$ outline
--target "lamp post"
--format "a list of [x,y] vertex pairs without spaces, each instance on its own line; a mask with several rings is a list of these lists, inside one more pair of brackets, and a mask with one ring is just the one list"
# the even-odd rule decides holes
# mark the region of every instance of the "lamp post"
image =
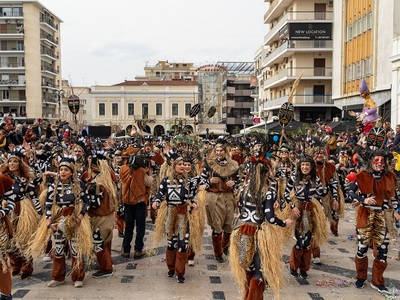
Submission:
[[246,129],[247,121],[251,118],[248,116],[242,116],[241,119],[243,124],[244,130],[244,138],[246,138]]
[[65,95],[65,91],[62,89],[58,90],[54,90],[53,92],[53,96],[54,98],[57,97],[58,103],[58,109],[59,121],[61,121],[61,97],[62,99]]

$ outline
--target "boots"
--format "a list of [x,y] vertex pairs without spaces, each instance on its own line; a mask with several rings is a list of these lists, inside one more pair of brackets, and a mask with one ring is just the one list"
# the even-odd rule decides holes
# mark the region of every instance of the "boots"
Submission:
[[223,234],[222,243],[223,253],[226,255],[228,255],[229,252],[230,240],[231,233],[228,233],[224,232]]
[[167,249],[166,252],[166,261],[168,269],[168,270],[173,271],[175,271],[175,264],[177,252],[176,250],[171,250]]
[[245,300],[263,300],[263,295],[265,287],[265,283],[261,280],[260,280],[253,278],[250,281],[249,291]]
[[245,287],[246,291],[245,289],[244,299],[248,299],[247,298],[249,292],[250,282],[253,277],[254,272],[246,271],[246,282]]
[[387,262],[384,262],[377,259],[374,259],[372,269],[372,277],[371,284],[375,286],[384,286],[384,279],[383,274],[387,266]]
[[221,263],[224,261],[222,256],[223,252],[222,243],[222,234],[213,233],[212,236],[212,241],[214,252],[215,260],[216,258],[217,262]]
[[364,282],[367,278],[368,264],[368,257],[362,258],[360,258],[356,256],[355,259],[355,263],[357,274],[356,279],[359,280],[364,280]]

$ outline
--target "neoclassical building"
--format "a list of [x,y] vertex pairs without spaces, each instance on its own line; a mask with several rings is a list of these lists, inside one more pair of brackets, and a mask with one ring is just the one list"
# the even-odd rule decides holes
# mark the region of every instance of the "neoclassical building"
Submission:
[[198,101],[198,82],[193,80],[140,80],[136,81],[127,81],[111,86],[91,86],[91,112],[91,124],[96,125],[117,126],[122,129],[128,134],[132,131],[144,132],[157,136],[165,134],[180,129],[195,130],[194,118],[190,118],[190,110]]

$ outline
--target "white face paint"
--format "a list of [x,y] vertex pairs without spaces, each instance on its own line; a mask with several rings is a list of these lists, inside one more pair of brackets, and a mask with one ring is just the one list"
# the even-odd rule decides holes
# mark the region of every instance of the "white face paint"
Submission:
[[377,172],[380,172],[384,170],[385,162],[385,158],[382,156],[376,156],[373,158],[372,165],[372,169]]

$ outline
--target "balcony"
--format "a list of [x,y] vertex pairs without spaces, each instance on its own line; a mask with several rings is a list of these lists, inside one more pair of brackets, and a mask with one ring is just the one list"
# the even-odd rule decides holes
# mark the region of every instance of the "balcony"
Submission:
[[0,31],[0,39],[6,38],[7,40],[11,40],[16,39],[21,40],[24,34],[24,30],[22,26],[20,27],[14,28],[16,27],[8,28],[5,30]]
[[42,50],[41,52],[41,56],[43,57],[47,57],[51,59],[52,60],[58,60],[59,58],[59,56],[54,53],[56,52],[49,50],[45,49],[47,50]]
[[[333,106],[334,102],[331,95],[326,95],[304,94],[295,94],[293,98],[292,97],[292,102],[295,107],[301,107],[314,106],[317,104],[322,107],[329,106]],[[263,108],[264,111],[276,110],[280,108],[283,103],[287,102],[288,98],[288,95],[285,96],[269,100],[264,103]]]
[[18,47],[15,45],[11,46],[3,47],[0,48],[0,53],[2,56],[7,55],[11,55],[22,54],[23,56],[24,52],[24,47],[20,45]]
[[264,14],[264,24],[267,24],[272,22],[272,20],[277,18],[285,13],[286,9],[293,1],[294,0],[274,0],[276,1],[271,1],[268,11]]
[[281,37],[285,36],[288,31],[288,24],[292,21],[296,21],[296,23],[311,23],[316,22],[320,23],[326,21],[330,23],[333,22],[333,12],[329,11],[325,12],[307,11],[289,11],[276,23],[273,26],[268,33],[264,36],[264,45],[269,45],[274,42],[279,40]]
[[58,99],[54,97],[46,97],[42,99],[42,105],[43,103],[48,104],[58,104]]
[[40,18],[40,23],[49,28],[55,31],[58,31],[58,25],[54,23],[54,21],[51,17],[43,15],[41,15]]
[[27,81],[23,80],[19,81],[18,79],[9,79],[7,80],[0,80],[0,87],[2,87],[6,86],[11,88],[12,87],[25,86],[26,82]]
[[285,40],[281,45],[272,52],[268,53],[267,54],[263,61],[263,67],[270,67],[275,64],[279,63],[285,59],[292,56],[296,53],[301,52],[311,52],[315,51],[322,52],[333,52],[333,41],[329,40],[315,40],[301,41]]
[[46,42],[52,46],[58,46],[59,42],[58,39],[54,39],[52,35],[48,34],[41,34],[41,38],[40,36],[41,41],[45,41]]
[[302,80],[332,80],[332,68],[328,67],[322,68],[324,67],[297,67],[295,68],[289,68],[281,69],[276,75],[271,77],[265,81],[263,86],[264,90],[269,89],[289,83],[297,79],[299,75],[303,72]]
[[56,75],[59,74],[59,71],[55,69],[50,67],[45,67],[43,65],[41,69],[42,73],[48,73],[52,75]]

